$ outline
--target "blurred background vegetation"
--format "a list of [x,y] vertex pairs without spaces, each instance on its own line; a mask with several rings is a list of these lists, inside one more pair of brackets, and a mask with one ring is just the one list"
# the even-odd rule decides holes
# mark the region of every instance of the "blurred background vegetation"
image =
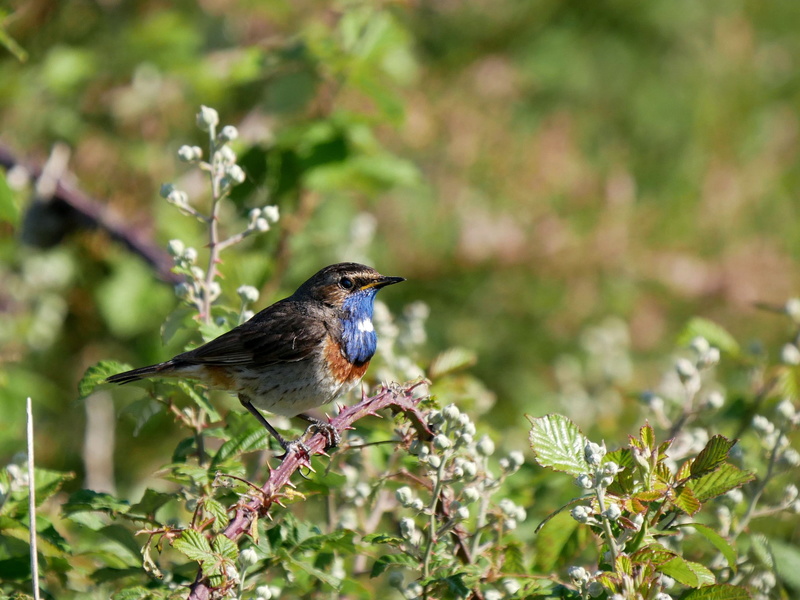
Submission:
[[[103,221],[163,248],[176,236],[201,248],[200,230],[157,196],[161,182],[174,181],[192,194],[202,194],[203,184],[174,158],[180,144],[202,142],[193,117],[200,104],[212,106],[242,133],[236,144],[249,181],[235,191],[230,213],[245,216],[249,208],[278,203],[283,218],[274,232],[248,241],[222,265],[228,295],[245,282],[262,288],[258,309],[286,295],[320,266],[346,259],[368,262],[385,273],[409,278],[382,298],[395,311],[418,299],[430,305],[426,362],[448,347],[461,346],[475,353],[474,373],[494,397],[473,388],[482,423],[504,432],[510,450],[526,445],[522,413],[567,412],[588,432],[622,441],[625,428],[639,421],[636,391],[655,386],[686,321],[696,314],[720,323],[740,339],[776,340],[787,331],[786,322],[754,308],[757,302],[780,304],[798,289],[798,110],[800,106],[800,4],[788,2],[662,0],[591,3],[556,0],[369,2],[254,1],[149,2],[27,0],[7,2],[0,13],[5,48],[0,55],[0,141],[21,161],[42,167],[57,141],[71,149],[68,169],[77,185],[103,207]],[[0,459],[6,462],[24,447],[24,397],[35,398],[40,465],[78,472],[75,488],[85,483],[82,454],[87,417],[75,387],[86,368],[104,357],[139,365],[167,359],[188,341],[178,336],[164,348],[158,331],[178,300],[153,267],[110,236],[106,227],[83,229],[61,211],[31,212],[30,188],[18,188],[16,171],[9,170],[0,189]],[[135,421],[112,416],[105,426],[116,427],[114,476],[105,482],[135,496],[141,474],[166,461],[174,442],[170,416],[152,420],[134,437]],[[136,392],[115,390],[116,413],[122,414]]]

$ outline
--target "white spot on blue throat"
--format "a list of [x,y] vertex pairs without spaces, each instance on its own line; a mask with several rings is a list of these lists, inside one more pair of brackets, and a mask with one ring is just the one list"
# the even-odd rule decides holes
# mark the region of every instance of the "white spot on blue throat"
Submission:
[[345,356],[353,363],[361,364],[371,359],[377,349],[377,337],[371,320],[373,312],[375,294],[379,291],[375,288],[369,288],[364,290],[360,290],[352,294],[344,301],[343,308],[346,314],[343,325],[343,343]]

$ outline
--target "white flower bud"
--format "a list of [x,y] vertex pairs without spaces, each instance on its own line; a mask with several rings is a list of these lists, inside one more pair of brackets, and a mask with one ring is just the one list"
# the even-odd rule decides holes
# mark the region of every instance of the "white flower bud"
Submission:
[[469,478],[474,478],[477,473],[477,464],[472,461],[466,461],[460,466],[462,466],[465,476]]
[[605,587],[597,580],[589,582],[587,589],[589,596],[593,598],[597,598],[605,593]]
[[774,430],[774,426],[772,422],[763,415],[755,415],[752,420],[752,425],[755,430],[760,433],[765,434],[771,434]]
[[511,464],[512,469],[516,470],[524,464],[524,456],[522,452],[518,451],[511,451],[508,457]]
[[788,484],[784,489],[783,497],[782,502],[787,505],[793,503],[798,497],[798,487],[793,484]]
[[215,128],[219,122],[219,117],[217,112],[215,109],[202,105],[196,117],[198,127],[204,131],[208,131],[212,128]]
[[623,469],[613,461],[608,461],[602,465],[602,473],[606,475],[615,475]]
[[279,221],[280,216],[279,207],[276,205],[270,205],[263,207],[264,216],[271,222],[275,223]]
[[161,197],[167,199],[171,193],[175,188],[174,184],[170,183],[162,183],[160,187],[159,193]]
[[451,447],[452,443],[449,438],[442,434],[439,434],[434,437],[433,442],[434,447],[439,450],[443,450]]
[[800,364],[800,350],[797,346],[793,344],[788,343],[782,346],[781,353],[781,361],[785,364],[795,366]]
[[271,600],[273,596],[270,586],[264,585],[256,588],[255,592],[256,596],[256,600]]
[[698,361],[698,365],[702,368],[709,368],[719,363],[720,357],[720,353],[719,349],[715,347],[711,347],[707,352],[700,357]]
[[237,158],[237,156],[233,149],[226,145],[222,147],[217,151],[218,155],[224,164],[229,165],[235,165]]
[[246,568],[255,564],[258,562],[258,556],[256,552],[253,548],[249,547],[241,551],[239,557],[240,562],[243,568]]
[[587,441],[584,447],[584,456],[587,463],[593,466],[599,465],[606,451],[605,445],[600,445],[590,441]]
[[679,358],[675,364],[675,369],[680,378],[684,383],[694,378],[698,375],[695,365],[687,359],[683,358]]
[[621,510],[617,504],[610,504],[606,510],[602,514],[610,521],[616,521],[622,514]]
[[498,505],[502,512],[506,515],[513,518],[516,514],[517,507],[515,503],[509,499],[504,498],[499,501]]
[[396,490],[395,496],[400,504],[407,507],[413,500],[414,496],[413,492],[409,486],[402,486]]
[[786,303],[784,307],[784,311],[791,319],[797,323],[800,323],[800,299],[796,298],[790,298]]
[[237,288],[237,293],[242,301],[246,303],[254,303],[258,301],[259,297],[259,291],[255,287],[248,285],[243,285]]
[[193,147],[188,145],[183,145],[177,150],[177,155],[180,160],[184,162],[192,162],[196,159],[195,152]]
[[182,255],[182,259],[188,264],[193,264],[197,261],[198,253],[196,249],[192,247],[187,247],[184,251]]
[[504,525],[506,529],[510,531],[516,529],[517,525],[517,520],[512,518],[509,518],[505,520]]
[[800,452],[799,452],[792,448],[787,448],[780,456],[780,462],[788,466],[793,467],[800,466]]
[[176,257],[182,255],[185,248],[184,244],[181,240],[177,239],[173,239],[168,242],[168,251],[171,256]]
[[517,580],[506,578],[500,581],[500,585],[506,595],[511,596],[515,595],[521,590],[521,586]]
[[579,487],[586,490],[594,488],[594,481],[592,476],[588,474],[580,474],[575,480],[575,484]]
[[184,191],[176,189],[172,189],[166,197],[167,201],[179,207],[182,207],[188,205],[188,194]]
[[582,567],[578,566],[573,566],[568,569],[568,574],[571,579],[575,582],[581,582],[588,581],[589,575],[586,570]]
[[246,175],[242,168],[238,165],[235,164],[230,166],[227,170],[227,176],[236,184],[240,184],[244,182],[246,178]]
[[400,520],[399,525],[401,535],[404,539],[409,540],[413,537],[416,530],[416,526],[414,520],[408,517],[405,517]]
[[424,507],[424,505],[423,501],[419,498],[414,498],[410,503],[408,507],[409,508],[416,511],[422,511]]
[[229,125],[225,125],[221,130],[218,136],[218,140],[223,143],[237,139],[239,134],[238,130],[235,126]]
[[481,495],[478,489],[474,487],[470,486],[466,487],[462,490],[462,499],[465,504],[470,504],[475,502],[479,499]]
[[701,357],[707,353],[710,349],[710,345],[706,338],[701,336],[697,336],[690,341],[689,347],[696,352],[699,357]]
[[781,420],[785,421],[790,423],[794,421],[796,417],[796,413],[794,405],[792,401],[788,398],[784,398],[776,407],[776,413]]
[[579,523],[586,523],[590,518],[592,514],[591,508],[589,506],[581,505],[577,505],[571,509],[570,514],[574,520],[575,520]]
[[485,591],[483,595],[485,600],[502,600],[503,594],[498,590],[494,589],[490,589]]
[[716,410],[720,409],[724,405],[725,399],[722,393],[716,390],[712,390],[714,391],[709,392],[703,402],[704,407],[710,410]]
[[453,404],[450,404],[441,411],[446,421],[450,423],[456,423],[460,415],[460,411],[457,406]]
[[262,214],[262,210],[259,208],[254,208],[249,211],[248,216],[251,223],[255,223],[255,222]]
[[476,451],[481,455],[486,457],[490,456],[494,453],[495,449],[495,445],[491,438],[485,435],[477,442]]
[[262,217],[255,220],[255,229],[261,232],[269,231],[270,227],[269,223],[267,219]]
[[461,506],[455,511],[454,516],[455,519],[461,521],[465,520],[469,518],[469,509],[465,506]]

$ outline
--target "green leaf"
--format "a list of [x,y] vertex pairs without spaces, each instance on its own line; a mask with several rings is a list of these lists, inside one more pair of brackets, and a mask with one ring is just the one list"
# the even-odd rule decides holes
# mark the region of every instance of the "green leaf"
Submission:
[[713,584],[716,582],[714,575],[710,570],[701,564],[686,560],[679,556],[675,556],[671,559],[658,567],[660,571],[684,585],[695,588]]
[[369,534],[363,537],[362,542],[375,545],[380,544],[386,544],[398,546],[402,544],[404,540],[400,537],[396,536],[379,533],[372,534]]
[[657,566],[665,564],[679,556],[674,552],[669,550],[660,544],[654,543],[644,547],[638,550],[631,555],[632,560],[639,563],[645,562],[649,562]]
[[222,420],[220,415],[208,399],[205,393],[197,391],[192,385],[185,381],[178,381],[178,385],[182,391],[188,395],[198,406],[205,411],[209,418],[210,422],[216,422]]
[[78,385],[79,399],[84,399],[92,393],[99,386],[105,384],[108,377],[131,369],[129,365],[115,361],[110,360],[106,360],[98,363],[87,369]]
[[678,343],[683,346],[688,346],[693,338],[700,336],[705,338],[711,345],[732,356],[738,356],[740,353],[740,348],[738,343],[732,335],[719,325],[709,320],[698,317],[691,319],[679,336]]
[[156,600],[164,597],[162,593],[159,591],[141,586],[137,586],[125,589],[115,593],[111,596],[111,600]]
[[196,309],[184,306],[181,306],[172,311],[168,316],[162,325],[161,330],[162,344],[167,345],[177,332],[187,328],[187,321],[191,320],[191,316],[196,314]]
[[270,438],[269,433],[264,427],[258,426],[242,432],[222,445],[213,458],[210,469],[214,469],[219,464],[229,458],[237,456],[243,453],[268,448]]
[[215,561],[215,556],[208,541],[205,536],[201,533],[192,529],[186,529],[181,532],[181,536],[172,542],[172,546],[190,559],[198,562]]
[[370,574],[371,578],[377,577],[389,568],[393,566],[400,566],[412,568],[419,568],[418,560],[406,554],[399,554],[390,554],[384,555],[378,558],[373,565]]
[[475,352],[466,348],[456,347],[447,350],[437,355],[431,363],[427,373],[429,378],[433,380],[470,367],[475,365],[477,361],[477,356]]
[[587,471],[587,466],[584,456],[584,449],[587,439],[573,422],[563,415],[553,414],[538,418],[527,416],[532,425],[529,436],[529,440],[537,463],[544,467],[550,468],[577,476]]
[[516,573],[523,573],[527,572],[524,557],[523,546],[521,542],[511,542],[505,547],[503,562],[503,569],[505,572]]
[[221,503],[212,498],[205,498],[203,502],[203,509],[215,519],[212,527],[215,531],[227,525],[228,521],[229,521],[227,511]]
[[774,560],[776,572],[783,581],[796,590],[800,590],[800,551],[795,544],[788,544],[779,540],[772,539],[769,542]]
[[743,471],[729,463],[723,463],[717,470],[702,476],[699,479],[691,481],[687,484],[693,491],[695,495],[700,502],[704,502],[710,499],[721,495],[754,479],[755,477],[751,472]]
[[692,590],[683,596],[681,600],[751,600],[751,594],[744,588],[728,584],[715,584]]
[[140,548],[131,531],[121,525],[113,524],[102,528],[97,532],[109,541],[99,543],[105,550],[113,552],[116,557],[120,559],[129,566],[141,566],[141,557]]
[[[731,543],[727,540],[714,529],[706,525],[698,523],[677,524],[677,528],[689,527],[693,528],[696,532],[702,536],[712,544],[726,559],[730,568],[735,572],[737,568],[737,554]],[[798,565],[798,572],[800,572],[800,565]]]
[[735,445],[736,440],[731,441],[720,435],[714,435],[707,443],[694,460],[691,465],[691,473],[692,477],[697,477],[713,470],[727,459],[730,449]]
[[145,396],[126,405],[120,412],[120,416],[124,416],[132,421],[134,426],[133,431],[133,436],[137,437],[145,425],[155,416],[164,412],[166,408],[164,404],[150,397]]
[[238,559],[239,553],[238,547],[236,543],[223,534],[219,534],[214,538],[212,546],[214,552],[227,559],[234,560]]
[[107,493],[100,493],[90,490],[79,490],[71,495],[65,504],[61,505],[63,514],[68,515],[78,512],[87,511],[96,511],[105,512],[111,514],[122,512],[127,512],[129,505],[126,501],[117,498]]
[[127,513],[128,516],[140,515],[149,519],[153,520],[158,509],[173,500],[173,495],[168,493],[156,491],[149,488],[144,491],[141,501],[131,506]]
[[563,555],[567,554],[566,549],[579,524],[570,516],[569,512],[561,512],[550,519],[540,530],[534,541],[536,550],[535,557],[535,564],[538,572],[551,572],[564,557]]
[[634,484],[635,464],[632,452],[630,448],[623,448],[606,454],[603,459],[603,463],[614,461],[622,470],[618,472],[608,490],[611,493],[620,496],[626,496],[631,494],[634,490]]
[[673,500],[674,505],[684,512],[690,515],[696,514],[702,506],[700,502],[696,497],[691,488],[685,485],[676,488]]
[[647,423],[640,428],[640,439],[642,444],[642,448],[647,450],[650,455],[656,450],[656,442],[654,429]]

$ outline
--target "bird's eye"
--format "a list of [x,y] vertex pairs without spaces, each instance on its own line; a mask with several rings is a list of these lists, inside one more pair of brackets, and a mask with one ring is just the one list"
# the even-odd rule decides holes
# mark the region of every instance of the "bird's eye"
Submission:
[[343,289],[348,290],[352,289],[354,287],[354,283],[353,280],[347,277],[345,277],[340,280],[340,285]]

